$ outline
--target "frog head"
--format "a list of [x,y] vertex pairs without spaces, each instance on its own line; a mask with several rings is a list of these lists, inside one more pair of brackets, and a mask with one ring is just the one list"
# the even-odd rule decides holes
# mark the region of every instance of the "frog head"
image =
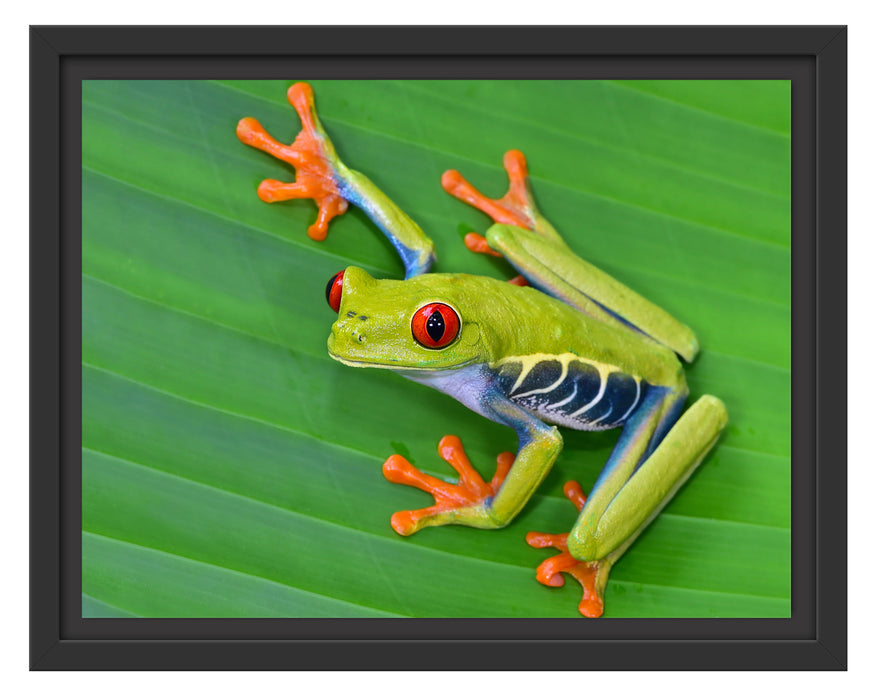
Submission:
[[333,358],[347,365],[407,370],[432,370],[453,369],[485,360],[487,353],[481,338],[478,295],[465,275],[425,274],[404,281],[376,279],[357,267],[349,267],[330,280],[327,290],[328,303],[340,313],[328,340],[328,351]]

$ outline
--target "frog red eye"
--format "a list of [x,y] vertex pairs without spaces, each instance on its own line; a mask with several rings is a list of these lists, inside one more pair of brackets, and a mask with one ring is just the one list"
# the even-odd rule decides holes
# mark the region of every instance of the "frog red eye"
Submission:
[[458,315],[451,307],[443,303],[435,302],[421,307],[414,315],[411,322],[411,329],[414,339],[426,348],[439,349],[445,347],[454,341],[459,334],[460,322]]
[[344,271],[340,271],[330,278],[326,286],[326,298],[328,303],[334,312],[339,312],[341,300]]

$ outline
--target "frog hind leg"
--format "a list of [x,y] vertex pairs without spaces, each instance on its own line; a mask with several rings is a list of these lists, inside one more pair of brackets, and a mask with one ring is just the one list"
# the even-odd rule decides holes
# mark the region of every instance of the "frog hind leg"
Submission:
[[546,560],[538,567],[537,580],[548,585],[562,585],[562,573],[571,573],[582,585],[585,594],[579,609],[584,616],[595,617],[602,614],[604,589],[611,568],[691,475],[715,443],[728,420],[724,403],[711,395],[702,396],[667,430],[681,408],[683,395],[657,392],[652,401],[648,400],[627,424],[612,455],[600,475],[590,495],[582,500],[573,497],[577,485],[567,484],[567,495],[580,510],[577,521],[568,535],[529,534],[526,542],[535,547],[555,546],[562,553]]
[[646,335],[673,350],[690,362],[698,353],[698,342],[693,332],[667,312],[596,267],[576,255],[566,244],[550,223],[538,212],[529,186],[525,157],[518,151],[509,151],[505,156],[505,166],[510,182],[509,190],[502,198],[493,200],[480,193],[456,171],[449,171],[442,177],[442,186],[450,194],[491,216],[496,223],[488,229],[485,237],[475,233],[466,235],[466,246],[474,252],[504,257],[529,284],[594,318],[617,326],[629,332]]
[[[509,224],[535,232],[544,237],[554,240],[560,240],[559,236],[547,220],[538,213],[529,184],[525,157],[521,151],[511,150],[504,155],[503,163],[509,179],[509,189],[503,197],[493,200],[482,194],[457,171],[449,170],[442,175],[442,186],[446,192],[488,214],[498,223]],[[502,253],[493,249],[485,237],[475,232],[469,232],[464,239],[465,246],[472,252],[493,257],[504,257]],[[518,286],[529,286],[529,282],[523,275],[519,274],[507,281]]]
[[[535,532],[529,532],[526,536],[527,543],[534,548],[554,547],[561,553],[546,559],[536,569],[536,578],[539,582],[551,587],[561,587],[564,583],[563,573],[568,573],[582,586],[583,595],[578,607],[580,613],[586,617],[600,617],[604,609],[604,600],[603,596],[611,565],[607,559],[596,562],[584,562],[577,559],[569,553],[566,542],[568,533],[554,534]],[[564,486],[564,494],[580,512],[587,499],[579,483],[570,480]]]
[[[527,166],[524,154],[516,149],[504,153],[503,164],[509,179],[509,187],[505,195],[497,199],[492,199],[482,194],[456,170],[449,170],[444,173],[441,180],[442,187],[447,193],[487,214],[498,224],[513,226],[534,232],[548,240],[562,240],[551,224],[538,212],[529,183]],[[466,235],[465,244],[473,252],[501,257],[502,253],[495,251],[483,236],[473,232]]]
[[293,199],[313,199],[319,207],[318,217],[308,230],[308,235],[317,242],[326,239],[329,221],[346,212],[349,202],[362,209],[392,243],[404,264],[406,278],[427,272],[435,260],[434,245],[418,225],[364,175],[345,166],[339,158],[317,115],[313,90],[307,83],[296,83],[287,90],[288,100],[300,117],[302,128],[292,144],[287,145],[274,140],[256,119],[248,117],[239,121],[236,132],[242,142],[270,154],[294,167],[296,172],[296,182],[286,183],[271,179],[264,180],[258,187],[258,197],[269,203]]

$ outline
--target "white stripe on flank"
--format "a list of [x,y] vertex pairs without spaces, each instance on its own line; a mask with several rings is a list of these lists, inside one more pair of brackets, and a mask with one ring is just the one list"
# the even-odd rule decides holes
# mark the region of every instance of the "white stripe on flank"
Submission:
[[573,413],[569,414],[569,418],[574,418],[590,409],[600,401],[604,394],[607,384],[608,372],[600,372],[601,380],[597,395],[587,404]]
[[641,390],[640,386],[641,382],[634,377],[634,381],[636,381],[636,397],[634,401],[628,410],[617,422],[622,423],[627,419],[636,406],[640,398]]
[[606,419],[610,415],[614,409],[613,405],[606,414],[597,419],[593,421],[589,422],[589,425],[595,426],[602,425],[602,421]]
[[[561,366],[561,373],[558,379],[550,385],[544,388],[527,391],[510,397],[512,400],[535,394],[547,393],[558,387],[565,379],[568,373],[568,360],[566,363],[560,362]],[[535,363],[530,370],[535,368],[538,363]],[[522,382],[522,378],[518,383],[518,386]]]
[[546,406],[544,410],[548,410],[560,407],[570,402],[576,396],[578,389],[577,382],[575,388],[570,396],[567,398],[554,404]]
[[532,366],[527,367],[526,362],[520,359],[521,367],[521,372],[517,380],[511,388],[510,391],[511,392],[515,391],[521,384],[525,378],[528,374]]

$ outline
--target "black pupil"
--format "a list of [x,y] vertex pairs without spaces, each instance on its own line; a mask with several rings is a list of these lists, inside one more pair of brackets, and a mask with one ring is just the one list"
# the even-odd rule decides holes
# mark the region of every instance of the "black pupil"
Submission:
[[443,316],[440,311],[435,310],[431,315],[426,322],[426,331],[431,338],[436,342],[439,342],[443,336],[445,331],[445,324]]
[[339,274],[334,274],[330,279],[326,286],[326,298],[329,304],[330,302],[330,295]]

